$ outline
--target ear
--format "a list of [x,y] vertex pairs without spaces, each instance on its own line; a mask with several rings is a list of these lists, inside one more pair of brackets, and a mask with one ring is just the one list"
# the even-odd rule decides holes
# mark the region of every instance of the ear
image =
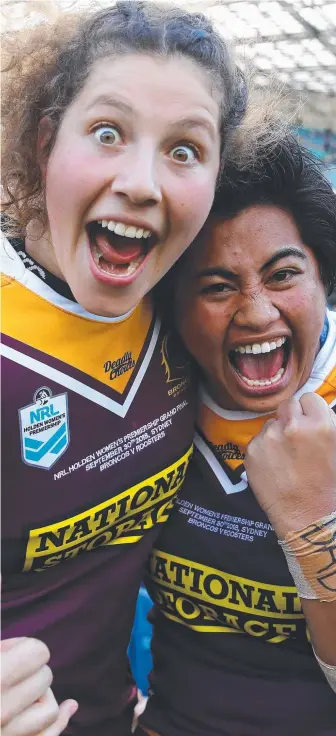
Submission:
[[37,141],[37,160],[40,167],[41,172],[43,181],[45,180],[47,166],[49,155],[48,145],[52,136],[53,131],[53,127],[52,122],[49,117],[43,117],[39,123]]

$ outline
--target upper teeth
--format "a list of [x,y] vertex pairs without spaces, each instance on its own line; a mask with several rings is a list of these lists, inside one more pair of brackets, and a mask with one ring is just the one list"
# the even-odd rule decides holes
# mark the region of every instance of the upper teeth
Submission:
[[152,232],[148,230],[142,228],[138,228],[134,226],[128,226],[123,223],[113,221],[113,220],[103,220],[98,222],[103,228],[107,227],[111,232],[115,232],[115,234],[131,238],[147,238],[151,236]]
[[250,353],[255,354],[266,353],[276,349],[282,346],[286,342],[286,337],[282,337],[272,342],[264,342],[260,344],[256,343],[247,345],[241,345],[234,349],[234,352],[245,353]]

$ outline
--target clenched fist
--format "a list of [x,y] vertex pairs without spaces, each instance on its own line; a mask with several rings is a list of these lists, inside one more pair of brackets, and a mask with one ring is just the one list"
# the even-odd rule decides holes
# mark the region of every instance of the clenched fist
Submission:
[[281,404],[274,419],[268,420],[261,431],[249,444],[245,460],[245,466],[250,486],[258,501],[270,520],[279,539],[283,539],[287,532],[298,530],[336,510],[336,416],[321,396],[308,392],[299,399],[294,398]]
[[45,644],[36,639],[23,637],[4,640],[1,644],[1,736],[59,736],[66,727],[70,718],[78,708],[76,701],[66,700],[59,707],[50,688],[52,680],[52,673],[48,665],[50,654]]

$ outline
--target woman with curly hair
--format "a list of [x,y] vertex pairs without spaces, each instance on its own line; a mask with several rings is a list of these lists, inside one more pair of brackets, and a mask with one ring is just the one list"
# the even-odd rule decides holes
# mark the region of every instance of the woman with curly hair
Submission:
[[[79,707],[67,731],[70,736],[125,736],[130,733],[134,696],[126,653],[143,566],[161,524],[165,521],[186,472],[193,438],[193,392],[187,362],[155,312],[149,292],[187,248],[204,223],[212,205],[216,183],[232,133],[243,116],[246,100],[245,82],[225,42],[202,14],[190,14],[174,7],[133,0],[94,13],[63,17],[3,40],[6,70],[3,86],[3,322],[2,367],[3,415],[3,634],[4,638],[2,736],[61,733],[77,703]],[[49,688],[52,674],[56,700],[74,697],[58,708]]]

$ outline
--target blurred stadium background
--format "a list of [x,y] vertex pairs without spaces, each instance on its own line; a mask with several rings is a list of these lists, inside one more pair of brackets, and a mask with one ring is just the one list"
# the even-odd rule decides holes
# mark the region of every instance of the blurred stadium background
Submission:
[[[231,39],[235,46],[238,63],[252,70],[256,82],[261,88],[269,84],[271,79],[275,79],[282,85],[292,109],[296,110],[294,123],[302,143],[313,150],[329,167],[329,177],[336,189],[336,2],[328,0],[171,0],[194,10],[200,10],[210,16],[226,37]],[[54,16],[59,7],[69,10],[90,6],[95,9],[112,4],[111,0],[2,0],[2,28],[26,26]]]
[[[237,62],[243,67],[248,66],[260,88],[267,86],[274,79],[280,83],[292,108],[296,111],[293,118],[293,125],[303,145],[315,152],[326,163],[328,176],[336,191],[336,2],[328,0],[176,0],[177,4],[186,6],[195,11],[200,10],[211,17],[226,38],[230,38],[236,49]],[[26,27],[52,17],[60,7],[67,10],[90,6],[94,9],[113,4],[110,0],[25,0],[1,0],[2,30]],[[129,651],[132,668],[139,688],[146,694],[148,685],[147,676],[151,664],[150,649],[151,627],[146,618],[151,603],[145,591],[141,590],[139,595],[135,623]],[[330,301],[336,309],[336,293]]]

